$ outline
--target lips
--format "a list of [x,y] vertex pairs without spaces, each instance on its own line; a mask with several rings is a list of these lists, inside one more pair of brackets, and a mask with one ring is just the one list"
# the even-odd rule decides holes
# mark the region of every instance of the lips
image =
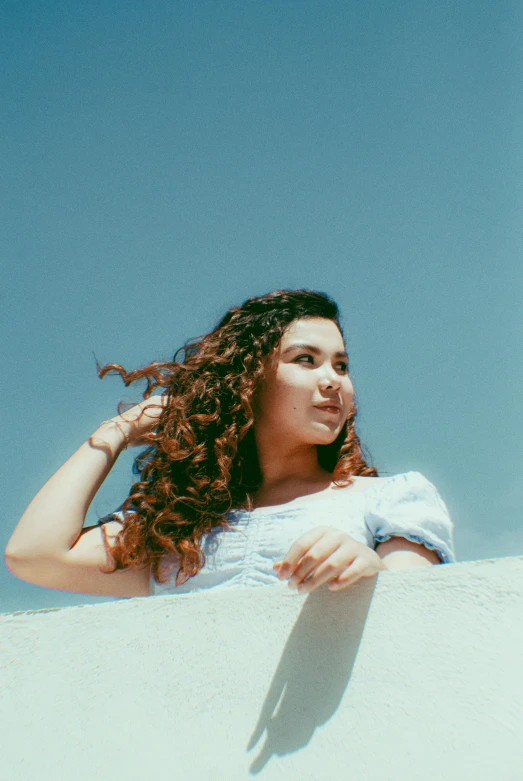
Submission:
[[328,412],[332,414],[339,414],[341,411],[341,407],[334,402],[327,401],[313,406],[318,409]]

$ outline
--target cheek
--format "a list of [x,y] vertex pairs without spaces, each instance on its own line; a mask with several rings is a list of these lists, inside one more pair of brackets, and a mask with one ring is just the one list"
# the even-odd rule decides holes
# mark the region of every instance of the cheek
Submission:
[[350,405],[354,398],[354,389],[352,383],[348,380],[343,387],[343,391],[346,401]]
[[289,413],[293,412],[297,407],[301,396],[300,391],[295,382],[289,382],[287,377],[280,377],[262,390],[258,398],[258,402],[257,411],[259,415],[274,420],[283,420],[288,419]]
[[290,422],[289,414],[293,419],[300,410],[304,410],[307,404],[310,400],[311,394],[310,388],[307,383],[303,381],[301,377],[287,376],[280,376],[272,390],[271,399],[273,416]]
[[302,375],[286,377],[282,377],[278,385],[278,394],[283,403],[295,403],[299,401],[303,402],[309,400],[311,396],[311,384],[304,372]]

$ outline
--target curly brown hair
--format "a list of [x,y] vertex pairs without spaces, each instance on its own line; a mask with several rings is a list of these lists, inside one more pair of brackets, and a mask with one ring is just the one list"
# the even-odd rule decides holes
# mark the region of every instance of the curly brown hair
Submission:
[[[154,362],[144,368],[128,372],[116,363],[97,368],[101,379],[108,373],[119,373],[126,386],[144,378],[148,382],[142,398],[147,399],[159,388],[165,388],[168,400],[155,431],[143,436],[148,446],[135,460],[133,471],[142,478],[133,485],[121,508],[124,517],[123,526],[111,546],[103,528],[104,546],[115,569],[138,568],[150,565],[155,582],[164,583],[169,579],[174,562],[178,564],[176,586],[196,575],[206,562],[201,544],[202,536],[218,525],[227,528],[227,513],[233,509],[252,509],[252,498],[261,482],[253,429],[252,398],[263,377],[266,360],[273,353],[289,325],[297,319],[320,317],[334,321],[343,337],[337,304],[326,294],[308,290],[279,290],[262,296],[249,298],[242,306],[230,308],[212,332],[186,343],[169,362]],[[347,421],[336,440],[330,444],[317,446],[319,465],[332,474],[334,485],[349,486],[352,475],[377,476],[377,470],[367,464],[355,429],[356,409],[354,404]]]

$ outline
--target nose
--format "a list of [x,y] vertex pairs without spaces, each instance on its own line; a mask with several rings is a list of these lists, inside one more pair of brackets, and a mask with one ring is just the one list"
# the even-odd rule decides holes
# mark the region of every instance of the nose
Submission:
[[325,366],[318,384],[321,390],[338,390],[341,386],[341,376],[335,371],[330,363]]

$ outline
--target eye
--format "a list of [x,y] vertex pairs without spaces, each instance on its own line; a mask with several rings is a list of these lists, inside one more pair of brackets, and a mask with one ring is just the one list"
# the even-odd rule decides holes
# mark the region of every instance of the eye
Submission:
[[305,362],[314,364],[314,358],[312,355],[308,354],[303,354],[301,355],[300,355],[295,358],[295,362],[301,362],[305,363]]
[[348,371],[348,363],[344,361],[341,361],[336,364],[337,369],[343,373],[347,373]]

